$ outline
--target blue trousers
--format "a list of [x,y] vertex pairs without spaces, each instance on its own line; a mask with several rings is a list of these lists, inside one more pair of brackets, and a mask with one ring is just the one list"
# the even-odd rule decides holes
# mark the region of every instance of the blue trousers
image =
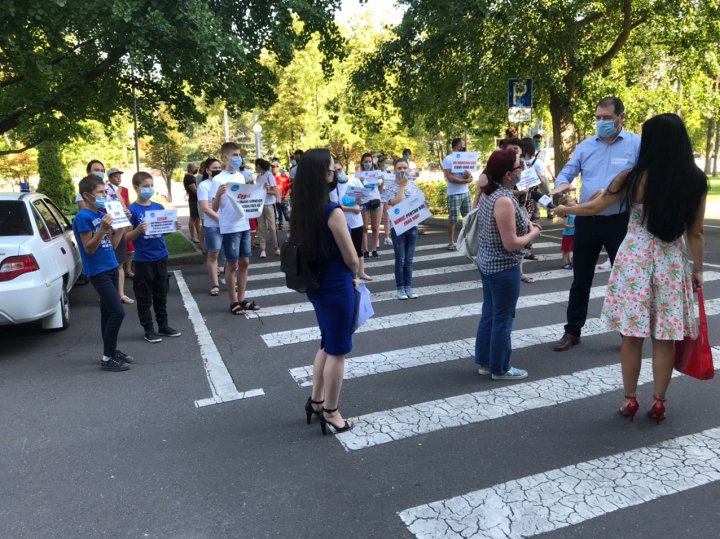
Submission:
[[493,374],[500,375],[505,374],[510,367],[511,343],[511,335],[517,301],[520,293],[521,274],[519,265],[509,269],[486,275],[481,272],[481,276],[483,288],[483,301],[481,317],[477,330],[475,356],[475,362],[482,367],[489,368]]
[[413,261],[418,234],[418,227],[414,227],[398,236],[392,228],[391,235],[395,256],[395,278],[397,290],[401,289],[412,288],[412,283]]

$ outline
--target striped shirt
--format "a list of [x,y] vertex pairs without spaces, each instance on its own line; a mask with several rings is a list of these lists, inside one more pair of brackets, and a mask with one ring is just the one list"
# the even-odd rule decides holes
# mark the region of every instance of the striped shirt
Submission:
[[494,206],[498,199],[505,197],[510,199],[515,209],[516,235],[521,236],[527,233],[529,225],[529,218],[509,189],[500,186],[490,195],[482,195],[479,202],[478,218],[479,244],[476,262],[481,273],[488,275],[517,266],[527,252],[526,248],[511,252],[504,248],[494,214]]

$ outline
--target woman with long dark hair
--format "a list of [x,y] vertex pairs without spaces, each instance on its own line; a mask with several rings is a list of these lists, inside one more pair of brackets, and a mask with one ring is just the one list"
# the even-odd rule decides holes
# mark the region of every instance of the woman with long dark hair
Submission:
[[208,158],[200,166],[201,178],[197,191],[199,209],[202,220],[202,228],[204,232],[204,239],[207,252],[207,271],[211,281],[210,296],[217,297],[220,291],[219,283],[218,262],[221,250],[222,238],[219,227],[218,213],[212,209],[212,202],[219,186],[212,178],[221,173],[223,168],[222,163],[214,158]]
[[[683,121],[676,114],[661,114],[646,121],[643,125],[638,161],[635,167],[618,175],[601,197],[569,209],[560,205],[560,214],[594,215],[623,200],[631,212],[628,232],[617,253],[610,278],[601,317],[610,328],[623,336],[620,354],[625,395],[625,402],[618,412],[632,420],[639,407],[636,391],[640,372],[643,341],[648,337],[652,339],[654,392],[652,405],[647,414],[658,423],[665,417],[665,398],[674,367],[675,341],[698,334],[694,314],[693,285],[701,286],[703,278],[703,255],[704,241],[703,222],[708,182],[706,175],[695,165],[691,144]],[[683,238],[686,234],[693,265],[690,270]]]
[[510,366],[511,346],[511,335],[517,301],[519,297],[521,277],[520,263],[526,251],[526,246],[541,234],[541,228],[530,221],[511,190],[518,183],[523,166],[517,152],[511,148],[505,148],[492,154],[488,160],[485,172],[488,180],[478,204],[478,224],[481,231],[476,260],[481,276],[483,288],[483,300],[481,318],[477,329],[475,359],[479,374],[490,374],[493,380],[518,380],[528,377],[527,371]]
[[315,310],[321,333],[321,344],[314,361],[312,393],[305,405],[308,424],[314,414],[319,417],[323,434],[344,432],[352,428],[352,423],[343,419],[338,409],[339,396],[343,378],[345,355],[351,351],[355,300],[355,290],[359,285],[357,256],[343,211],[338,204],[330,202],[329,193],[337,186],[337,177],[333,158],[327,149],[314,149],[305,153],[298,165],[293,188],[293,210],[290,217],[290,235],[300,246],[302,255],[319,271],[320,288],[307,294]]

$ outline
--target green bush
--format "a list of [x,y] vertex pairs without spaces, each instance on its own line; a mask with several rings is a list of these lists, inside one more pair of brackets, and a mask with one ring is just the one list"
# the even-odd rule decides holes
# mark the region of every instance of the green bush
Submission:
[[38,148],[38,170],[40,178],[37,190],[51,198],[57,205],[64,209],[68,209],[72,207],[74,200],[74,196],[75,190],[69,173],[61,157],[61,149],[58,143],[52,142],[42,142]]
[[[420,180],[416,182],[423,193],[429,208],[433,214],[447,214],[447,183],[444,181]],[[473,182],[470,185],[471,200],[474,196],[477,184]]]

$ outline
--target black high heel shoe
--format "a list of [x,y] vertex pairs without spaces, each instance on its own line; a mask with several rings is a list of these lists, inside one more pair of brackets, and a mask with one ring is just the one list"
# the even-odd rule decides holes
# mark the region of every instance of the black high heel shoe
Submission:
[[330,434],[336,434],[348,431],[353,428],[354,424],[346,420],[344,422],[343,426],[339,427],[324,417],[325,413],[331,414],[337,411],[338,409],[337,407],[334,409],[329,409],[323,408],[322,413],[320,417],[320,423],[323,436],[328,434],[327,425],[331,425]]
[[313,414],[321,417],[322,411],[322,406],[320,410],[321,411],[317,411],[313,408],[312,404],[323,404],[325,400],[321,401],[313,401],[309,396],[305,406],[305,410],[307,418],[307,424],[311,424],[311,419]]

